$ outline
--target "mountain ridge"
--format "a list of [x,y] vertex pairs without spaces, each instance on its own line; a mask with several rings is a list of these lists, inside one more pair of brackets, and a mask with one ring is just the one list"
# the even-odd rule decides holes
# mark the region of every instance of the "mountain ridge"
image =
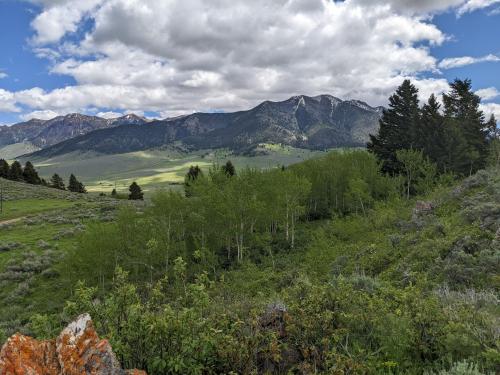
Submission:
[[283,101],[265,101],[251,109],[225,113],[205,113],[201,112],[160,120],[154,120],[143,124],[139,127],[133,124],[126,124],[102,128],[72,138],[30,154],[35,157],[51,157],[75,151],[111,154],[130,152],[167,146],[179,141],[189,149],[229,148],[238,151],[246,150],[262,143],[276,143],[310,149],[324,149],[336,147],[360,147],[365,145],[368,140],[368,135],[377,132],[379,119],[382,113],[383,107],[371,107],[367,103],[355,100],[342,100],[330,95],[320,95],[312,97],[304,95],[297,95]]
[[148,120],[133,114],[128,114],[117,118],[107,119],[96,116],[92,116],[76,113],[72,113],[62,116],[57,116],[49,120],[33,119],[8,126],[4,126],[0,127],[0,147],[23,142],[28,142],[40,148],[48,147],[58,143],[78,136],[83,135],[98,129],[107,128],[118,126],[125,124],[133,124],[137,125],[146,123]]

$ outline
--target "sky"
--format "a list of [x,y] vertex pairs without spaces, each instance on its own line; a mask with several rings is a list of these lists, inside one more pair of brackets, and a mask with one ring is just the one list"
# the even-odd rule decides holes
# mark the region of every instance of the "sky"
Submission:
[[0,0],[0,124],[10,124],[34,118],[46,119],[75,111],[110,118],[133,112],[148,117],[164,118],[200,111],[231,111],[251,108],[265,100],[283,100],[294,95],[330,94],[340,98],[362,100],[373,106],[386,105],[390,95],[404,79],[410,78],[420,90],[421,100],[426,100],[431,93],[440,94],[448,90],[450,82],[456,78],[472,80],[473,88],[482,99],[482,108],[486,115],[494,113],[500,118],[500,0],[212,0],[34,0],[26,1]]

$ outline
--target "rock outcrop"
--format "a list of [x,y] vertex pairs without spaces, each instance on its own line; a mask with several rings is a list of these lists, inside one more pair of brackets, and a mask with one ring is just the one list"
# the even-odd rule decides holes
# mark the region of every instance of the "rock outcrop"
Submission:
[[126,371],[122,369],[108,341],[99,338],[93,326],[92,320],[88,314],[83,314],[67,326],[55,340],[49,340],[39,341],[27,336],[16,334],[9,338],[0,351],[0,375],[80,375],[84,374],[101,375],[146,375],[144,371],[136,370]]

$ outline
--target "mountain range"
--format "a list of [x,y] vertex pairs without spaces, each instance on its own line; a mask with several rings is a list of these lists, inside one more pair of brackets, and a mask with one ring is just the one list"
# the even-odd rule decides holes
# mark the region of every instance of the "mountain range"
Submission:
[[249,110],[230,113],[198,113],[161,120],[149,121],[141,117],[130,115],[114,119],[106,119],[78,114],[57,117],[51,120],[45,121],[35,119],[7,127],[0,127],[0,146],[19,142],[28,141],[41,149],[29,155],[36,157],[51,157],[77,151],[110,154],[123,153],[163,147],[179,142],[189,149],[229,148],[241,152],[251,149],[261,143],[276,143],[310,149],[323,149],[335,147],[356,147],[365,145],[369,134],[375,133],[378,128],[378,121],[382,113],[383,107],[372,107],[363,102],[355,100],[344,101],[329,95],[323,95],[312,97],[301,95],[278,102],[266,101]]
[[0,127],[0,147],[16,143],[24,142],[28,142],[40,148],[44,148],[75,137],[83,135],[98,129],[109,128],[126,124],[132,124],[139,125],[148,122],[144,118],[131,114],[112,119],[106,119],[95,116],[89,116],[75,113],[64,116],[59,116],[49,120],[32,119],[28,121],[8,126]]

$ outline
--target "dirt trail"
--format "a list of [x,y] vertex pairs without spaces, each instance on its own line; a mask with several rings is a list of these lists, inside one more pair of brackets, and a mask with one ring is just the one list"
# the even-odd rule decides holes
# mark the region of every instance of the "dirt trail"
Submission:
[[20,221],[25,218],[24,216],[22,217],[17,218],[1,221],[0,220],[0,225],[9,224],[13,224]]

